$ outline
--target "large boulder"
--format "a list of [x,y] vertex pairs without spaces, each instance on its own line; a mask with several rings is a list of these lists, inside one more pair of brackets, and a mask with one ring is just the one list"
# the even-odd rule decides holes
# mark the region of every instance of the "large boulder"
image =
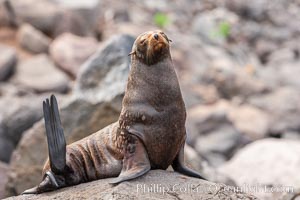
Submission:
[[103,179],[95,181],[61,189],[57,191],[36,195],[23,195],[6,199],[7,200],[20,200],[25,198],[32,200],[61,199],[65,199],[66,197],[69,199],[122,199],[126,200],[131,199],[180,199],[184,200],[191,199],[213,199],[211,200],[231,199],[235,200],[242,199],[257,199],[252,195],[243,193],[235,190],[231,187],[223,184],[218,184],[198,179],[185,176],[178,173],[168,171],[154,170],[143,176],[133,180],[121,183],[115,186],[108,183],[110,179]]
[[8,46],[4,45],[0,45],[0,81],[3,81],[7,79],[13,73],[15,65],[16,65],[17,61],[17,55],[14,49]]
[[[94,87],[77,87],[75,94],[69,101],[64,104],[59,104],[62,123],[67,141],[67,143],[71,143],[89,135],[96,131],[117,120],[121,109],[121,104],[125,89],[131,59],[127,56],[130,51],[134,41],[134,38],[127,35],[120,35],[114,37],[105,43],[100,48],[85,64],[76,84],[81,85],[90,81],[94,83]],[[9,195],[14,195],[19,194],[26,189],[38,184],[41,179],[41,171],[47,155],[47,148],[44,124],[43,119],[35,124],[33,128],[27,131],[24,135],[12,157],[10,166],[9,181],[7,185],[7,191]],[[110,85],[108,89],[102,86],[106,84]],[[94,75],[97,73],[103,76]],[[84,95],[88,92],[88,96]],[[101,98],[98,94],[102,94]]]
[[16,73],[14,77],[14,81],[19,84],[27,88],[35,91],[40,93],[43,92],[49,92],[54,91],[63,93],[67,91],[69,86],[69,79],[66,74],[65,74],[57,68],[47,55],[43,54],[40,54],[30,59],[26,60],[22,62],[17,66]]
[[55,28],[58,18],[62,11],[61,10],[56,4],[48,0],[41,0],[37,2],[33,0],[10,0],[11,3],[15,13],[18,18],[18,23],[28,23],[35,27],[36,28],[48,34],[50,34]]
[[[249,186],[254,186],[260,183],[259,187],[265,187],[269,188],[273,187],[284,186],[294,188],[300,188],[300,178],[298,174],[300,167],[300,142],[291,140],[279,139],[265,139],[254,142],[248,145],[239,151],[230,161],[219,168],[220,172],[230,177],[240,186],[247,184]],[[274,195],[278,195],[280,194],[266,193],[260,193],[261,197],[268,199],[275,199]]]
[[128,67],[130,64],[130,59],[128,54],[131,50],[134,38],[128,35],[123,35],[121,36],[117,36],[112,38],[100,47],[96,53],[83,65],[79,76],[75,86],[75,95],[79,98],[86,98],[92,102],[96,102],[100,100],[110,100],[110,94],[113,96],[124,92],[124,85],[127,81],[127,75],[129,71]]
[[64,33],[55,39],[52,43],[50,47],[50,56],[58,66],[72,76],[76,77],[79,70],[81,66],[88,58],[90,56],[97,50],[98,44],[94,38],[90,37],[81,37],[74,35],[70,33]]

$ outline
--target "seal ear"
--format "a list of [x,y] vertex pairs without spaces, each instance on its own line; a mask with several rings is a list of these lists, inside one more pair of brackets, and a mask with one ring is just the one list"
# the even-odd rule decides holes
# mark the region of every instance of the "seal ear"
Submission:
[[135,52],[137,51],[133,51],[129,53],[128,56],[130,56],[137,53]]
[[125,181],[133,179],[143,175],[148,172],[151,168],[150,162],[148,156],[148,155],[142,142],[136,136],[132,135],[130,136],[132,141],[129,141],[127,146],[125,148],[125,152],[123,160],[123,167],[121,172],[119,176],[111,181],[109,182],[112,184],[116,184]]

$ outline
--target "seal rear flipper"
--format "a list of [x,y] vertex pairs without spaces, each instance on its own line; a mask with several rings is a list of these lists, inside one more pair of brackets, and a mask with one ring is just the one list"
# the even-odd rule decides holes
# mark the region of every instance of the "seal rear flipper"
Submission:
[[37,194],[45,192],[52,191],[58,188],[59,187],[57,182],[56,181],[52,172],[47,172],[44,177],[42,182],[37,186],[30,189],[26,190],[21,194]]
[[175,171],[188,176],[193,177],[199,178],[204,180],[208,180],[202,176],[197,172],[191,169],[186,166],[185,167],[184,160],[184,147],[185,143],[184,142],[179,152],[175,158],[172,164],[172,167],[174,170]]
[[44,118],[45,122],[46,133],[48,145],[49,158],[51,171],[55,173],[56,174],[60,174],[64,172],[66,167],[66,143],[63,130],[60,119],[58,108],[57,101],[54,95],[52,95],[49,103],[49,99],[47,99],[43,103]]
[[130,141],[126,147],[125,148],[125,152],[123,160],[123,165],[122,170],[119,176],[111,181],[109,182],[112,184],[116,184],[125,181],[133,179],[143,175],[148,172],[151,168],[150,162],[145,148],[143,144],[137,137],[132,135],[131,138],[132,136],[133,141]]

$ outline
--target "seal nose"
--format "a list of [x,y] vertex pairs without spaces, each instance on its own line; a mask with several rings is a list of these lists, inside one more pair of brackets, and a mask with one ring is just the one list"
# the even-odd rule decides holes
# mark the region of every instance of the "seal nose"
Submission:
[[157,41],[159,37],[158,34],[155,33],[154,36],[154,37]]

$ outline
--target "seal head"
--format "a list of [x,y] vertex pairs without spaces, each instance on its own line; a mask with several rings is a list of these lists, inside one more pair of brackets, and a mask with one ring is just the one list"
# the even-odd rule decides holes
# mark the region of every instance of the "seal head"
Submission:
[[157,31],[151,31],[141,34],[136,40],[133,46],[132,50],[133,51],[129,54],[135,56],[136,58],[137,59],[145,64],[149,65],[153,65],[159,62],[163,59],[170,56],[169,45],[171,41],[166,35],[165,33],[159,30],[155,30]]

